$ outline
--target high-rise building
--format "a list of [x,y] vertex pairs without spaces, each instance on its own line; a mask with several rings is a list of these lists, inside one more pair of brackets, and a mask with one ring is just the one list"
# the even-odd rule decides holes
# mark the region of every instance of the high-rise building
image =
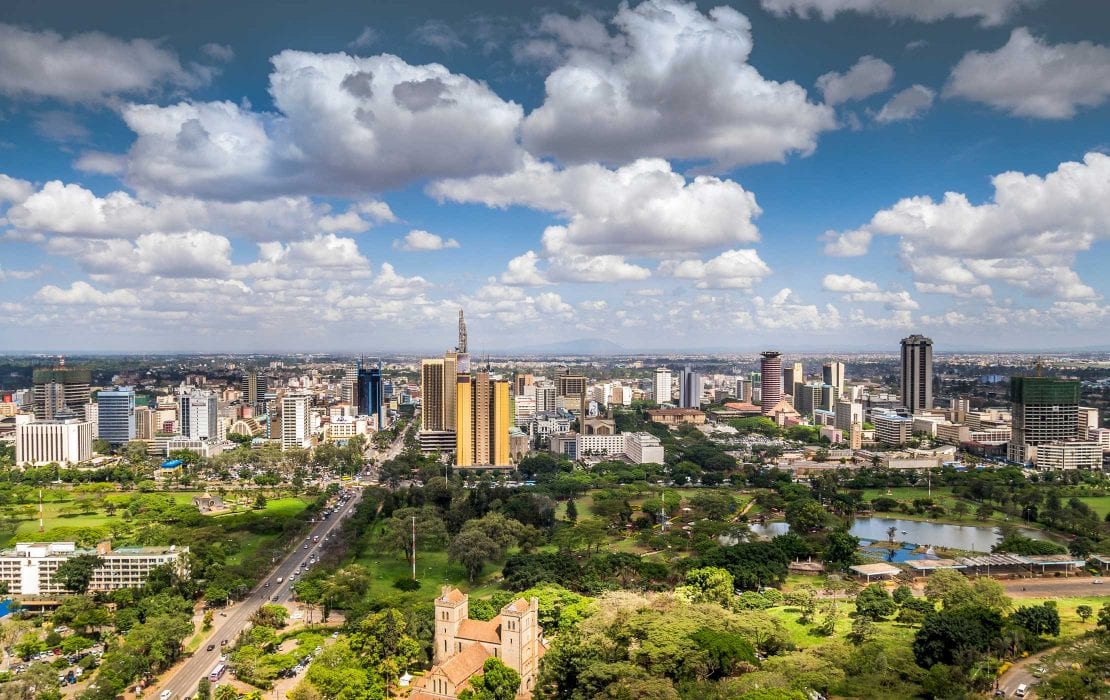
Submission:
[[766,415],[771,413],[776,405],[782,400],[783,392],[783,376],[781,354],[775,351],[761,352],[761,378],[760,382],[761,394],[760,398],[761,404],[761,414]]
[[557,396],[561,397],[563,407],[567,410],[573,410],[581,416],[585,416],[586,410],[588,379],[585,375],[571,374],[571,370],[567,368],[560,374],[556,375],[556,384]]
[[358,400],[357,394],[358,386],[358,375],[361,365],[361,361],[355,361],[344,365],[344,373],[340,383],[340,400],[352,406],[357,404]]
[[831,361],[823,364],[823,382],[836,388],[838,396],[844,394],[845,367],[844,363],[836,361]]
[[913,413],[933,408],[933,343],[931,339],[915,334],[903,339],[901,343],[901,403]]
[[543,380],[535,383],[533,386],[535,398],[535,409],[537,413],[554,413],[557,409],[557,392],[555,384],[549,380]]
[[251,406],[257,414],[265,413],[265,407],[266,401],[265,396],[268,390],[268,380],[266,376],[260,375],[256,369],[251,369],[243,374],[240,381],[240,389],[242,393],[241,401],[243,405]]
[[680,377],[680,408],[700,408],[703,391],[703,379],[700,373],[694,371],[687,365],[682,371]]
[[794,397],[794,405],[798,407],[798,395],[799,387],[805,384],[805,378],[803,364],[800,362],[795,362],[784,367],[783,372],[783,391],[788,394]]
[[98,415],[98,437],[114,445],[122,445],[136,438],[135,393],[131,387],[117,387],[100,391],[97,395]]
[[444,360],[436,358],[422,360],[421,367],[421,430],[426,431],[441,431],[446,430],[445,413]]
[[655,369],[653,380],[653,397],[656,403],[660,405],[672,402],[672,375],[669,369],[662,367]]
[[[451,431],[456,429],[456,414],[455,410],[456,402],[455,394],[457,374],[462,371],[459,367],[459,361],[460,353],[449,351],[444,354],[443,367],[443,416],[442,421],[444,430]],[[465,341],[465,323],[459,341]],[[468,365],[469,361],[464,355],[463,359]]]
[[525,394],[526,388],[530,387],[534,382],[534,375],[530,373],[519,373],[514,376],[514,396],[521,396]]
[[1049,377],[1011,377],[1010,396],[1012,404],[1012,435],[1008,450],[1009,459],[1016,462],[1028,463],[1036,460],[1036,448],[1041,445],[1079,439],[1087,440],[1087,434],[1079,434],[1078,423],[1080,387],[1079,381]]
[[821,407],[822,389],[823,385],[818,383],[807,383],[796,386],[793,404],[798,413],[812,419],[816,409]]
[[86,461],[92,458],[93,425],[91,421],[84,420],[67,408],[62,408],[50,419],[17,424],[15,428],[15,459],[17,465],[58,463],[62,465],[68,465]]
[[311,447],[311,395],[306,393],[290,393],[281,397],[281,431],[282,449]]
[[456,384],[456,444],[455,465],[461,467],[509,464],[509,432],[512,427],[510,405],[510,381],[493,377],[487,372],[479,372],[471,376],[458,374]]
[[849,430],[853,423],[862,423],[864,415],[862,404],[847,399],[837,400],[834,409],[835,414],[834,421],[834,428],[841,430]]
[[197,439],[216,439],[218,435],[218,404],[216,394],[212,391],[193,388],[183,388],[178,397],[179,409],[178,413],[181,436]]
[[135,439],[147,441],[153,439],[155,431],[154,420],[154,411],[148,406],[136,406],[134,414],[135,420]]
[[47,420],[53,418],[61,410],[67,408],[83,420],[87,418],[86,407],[90,402],[91,370],[65,366],[64,358],[60,358],[57,367],[35,369],[32,374],[34,416],[38,420]]
[[383,399],[381,369],[379,363],[379,367],[359,368],[357,375],[356,388],[357,408],[358,414],[372,417],[375,422],[375,427],[380,431],[383,427]]

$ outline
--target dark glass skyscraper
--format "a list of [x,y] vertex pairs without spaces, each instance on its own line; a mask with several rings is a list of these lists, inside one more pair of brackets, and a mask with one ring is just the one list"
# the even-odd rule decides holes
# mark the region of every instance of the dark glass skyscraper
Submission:
[[383,386],[380,365],[376,367],[364,368],[360,367],[357,372],[357,404],[359,414],[375,417],[377,421],[377,427],[379,431],[383,426]]

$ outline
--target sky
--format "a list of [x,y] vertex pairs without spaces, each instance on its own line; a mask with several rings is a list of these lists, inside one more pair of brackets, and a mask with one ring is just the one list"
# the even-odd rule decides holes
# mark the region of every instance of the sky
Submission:
[[84,3],[8,0],[0,12],[0,351],[385,351],[442,349],[453,344],[458,308],[468,314],[471,352],[496,352],[579,339],[605,339],[631,351],[890,350],[912,332],[931,336],[938,350],[1110,348],[1110,2],[1068,0],[749,0],[742,2],[315,2]]

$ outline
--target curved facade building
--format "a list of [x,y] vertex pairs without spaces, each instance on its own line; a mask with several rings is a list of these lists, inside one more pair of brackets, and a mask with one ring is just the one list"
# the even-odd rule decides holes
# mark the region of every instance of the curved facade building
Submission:
[[761,352],[761,411],[762,415],[768,415],[783,398],[783,372],[781,354],[775,351]]

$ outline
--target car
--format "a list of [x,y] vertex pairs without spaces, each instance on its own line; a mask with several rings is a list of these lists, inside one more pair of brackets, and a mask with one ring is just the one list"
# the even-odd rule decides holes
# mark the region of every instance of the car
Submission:
[[1026,684],[1020,684],[1017,688],[1015,692],[1015,697],[1021,698],[1026,696],[1028,688]]
[[215,643],[211,643],[207,645],[206,650],[207,651],[212,652],[215,648]]
[[1047,672],[1046,668],[1042,666],[1039,666],[1032,669],[1031,674],[1036,678],[1040,678]]
[[228,644],[228,640],[226,639],[222,640],[221,639],[220,645],[221,647],[229,645]]
[[160,700],[169,700],[173,695],[173,691],[168,689],[161,691],[160,697],[159,695]]
[[221,612],[218,614],[222,617],[227,617],[227,616],[226,612]]
[[1096,579],[1092,580],[1092,585],[1099,585],[1103,584],[1103,580],[1101,579]]
[[278,601],[280,596],[276,594],[273,596],[272,597],[272,602],[276,602]]

